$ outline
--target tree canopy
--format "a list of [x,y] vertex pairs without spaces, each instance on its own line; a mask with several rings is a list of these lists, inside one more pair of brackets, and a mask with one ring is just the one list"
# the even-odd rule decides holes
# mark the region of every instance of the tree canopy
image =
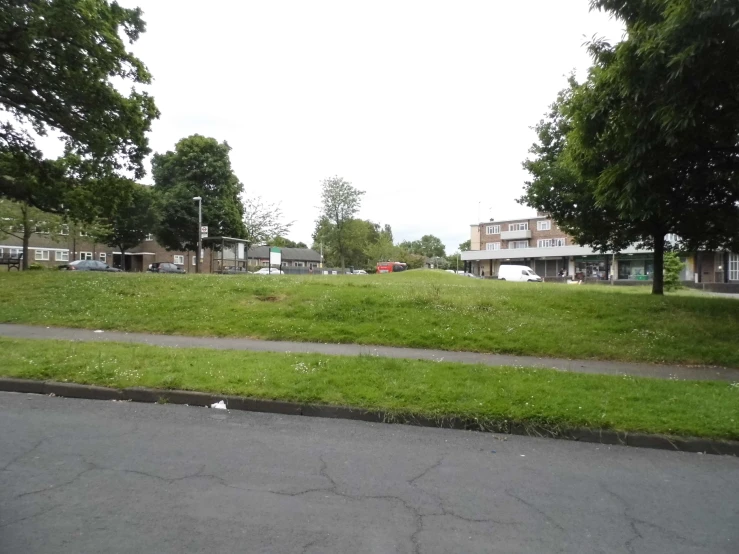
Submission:
[[332,245],[335,250],[342,269],[346,268],[346,260],[350,255],[350,245],[357,240],[356,236],[362,232],[357,223],[351,223],[361,204],[361,197],[366,193],[357,189],[340,177],[336,176],[322,181],[321,198],[321,216],[317,224],[317,232],[321,239]]
[[198,196],[202,197],[202,223],[209,227],[209,236],[245,237],[244,208],[240,197],[244,187],[232,170],[229,156],[230,148],[226,142],[220,143],[214,138],[193,135],[178,141],[174,151],[153,155],[152,172],[159,204],[160,222],[155,234],[162,245],[171,250],[196,250],[198,241],[198,204],[192,199]]
[[424,256],[429,258],[438,257],[446,257],[444,245],[440,239],[433,235],[423,235],[420,240],[410,241],[404,241],[400,243],[400,247],[412,254]]
[[654,250],[655,271],[652,292],[663,293],[663,258],[666,233],[678,234],[685,249],[737,248],[739,244],[739,61],[739,10],[734,3],[685,0],[593,0],[592,7],[608,11],[626,23],[627,37],[615,46],[600,38],[588,45],[594,62],[584,83],[578,84],[572,78],[548,115],[536,128],[539,140],[531,149],[533,156],[523,164],[532,175],[522,202],[548,213],[581,244],[589,244],[599,251],[617,251],[632,243]]
[[150,188],[131,181],[120,183],[121,188],[125,189],[125,194],[120,195],[115,202],[101,212],[101,230],[96,238],[109,246],[120,248],[123,270],[125,270],[126,251],[144,241],[146,236],[156,229],[158,219],[153,192]]
[[[120,81],[136,84],[150,84],[151,76],[143,63],[129,51],[123,37],[132,44],[146,28],[139,9],[126,9],[116,3],[103,0],[38,0],[31,2],[0,0],[0,105],[6,117],[0,116],[0,151],[38,166],[33,172],[40,179],[48,168],[29,128],[39,135],[45,135],[50,129],[60,133],[68,151],[96,165],[104,165],[111,169],[132,171],[137,178],[144,174],[143,161],[150,151],[146,134],[159,114],[152,98],[145,92],[133,88],[127,93],[121,92]],[[58,210],[61,202],[59,195],[40,195],[39,190],[27,191],[25,179],[12,179],[8,174],[0,172],[0,195],[32,204],[39,208]],[[73,180],[57,181],[52,186],[63,189],[80,183]]]
[[[286,234],[292,226],[292,222],[288,222],[284,221],[282,211],[279,204],[274,204],[264,201],[260,196],[249,197],[244,200],[244,215],[245,237],[250,245],[261,245],[271,241],[275,237]],[[281,245],[271,242],[272,245],[277,246]]]

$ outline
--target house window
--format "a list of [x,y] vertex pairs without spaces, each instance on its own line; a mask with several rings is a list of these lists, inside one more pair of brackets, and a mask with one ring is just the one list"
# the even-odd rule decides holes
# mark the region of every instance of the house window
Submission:
[[174,255],[173,258],[175,264],[178,265],[184,265],[184,255]]
[[537,230],[540,231],[547,231],[551,230],[551,221],[549,220],[545,220],[541,221],[537,221]]
[[487,243],[486,246],[486,250],[500,250],[501,246],[501,242],[493,242],[491,243]]
[[528,222],[525,222],[521,223],[515,223],[509,224],[509,231],[525,231],[529,230],[529,226]]
[[197,262],[197,257],[194,255],[192,255],[191,258],[192,262],[192,266],[196,266]]
[[99,253],[99,261],[104,262],[104,264],[107,260],[107,254],[105,253]]
[[144,240],[147,241],[153,241],[154,239],[153,234],[147,234]]
[[64,224],[60,226],[60,235],[66,236],[69,235],[69,225]]
[[668,242],[673,246],[679,243],[680,241],[680,237],[674,233],[670,233],[670,234],[665,235],[665,241]]
[[35,260],[40,261],[48,261],[49,259],[49,250],[35,250]]
[[487,226],[486,227],[486,234],[489,235],[496,234],[500,234],[500,225],[489,225]]
[[523,249],[528,248],[528,242],[529,241],[526,240],[522,241],[513,241],[509,242],[509,249]]
[[69,261],[69,251],[56,251],[55,254],[55,261],[65,261],[63,262]]
[[49,234],[49,232],[46,226],[46,222],[40,222],[35,225],[34,232],[38,234]]
[[296,267],[305,267],[305,263],[301,261],[295,261],[294,263],[293,261],[293,266]]
[[88,236],[88,233],[85,231],[80,231],[79,235],[82,237],[84,237]]
[[11,248],[10,247],[9,252],[11,258],[19,258],[22,254],[22,249],[18,248]]
[[537,245],[540,248],[561,247],[565,246],[565,238],[554,238],[552,239],[539,239]]
[[729,280],[734,281],[739,281],[739,254],[730,254],[729,259]]
[[79,252],[78,257],[79,260],[92,260],[93,256],[92,252]]

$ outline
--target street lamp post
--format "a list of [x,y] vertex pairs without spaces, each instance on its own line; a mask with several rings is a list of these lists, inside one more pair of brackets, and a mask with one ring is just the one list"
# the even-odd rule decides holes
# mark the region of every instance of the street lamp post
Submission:
[[197,231],[198,243],[198,249],[196,255],[196,273],[200,273],[201,269],[201,263],[202,241],[202,197],[197,196],[192,198],[198,202],[198,227]]

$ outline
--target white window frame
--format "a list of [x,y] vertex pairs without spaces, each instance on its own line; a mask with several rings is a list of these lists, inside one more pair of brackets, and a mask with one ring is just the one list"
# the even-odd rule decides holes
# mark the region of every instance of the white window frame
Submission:
[[150,242],[154,240],[153,234],[149,233],[151,234],[147,234],[144,239],[145,241]]
[[82,237],[87,237],[88,235],[89,234],[85,231],[82,230],[79,232],[79,236]]
[[49,261],[49,254],[50,254],[49,250],[46,250],[36,249],[34,259],[37,261]]
[[60,227],[59,234],[63,236],[68,236],[69,234],[69,225],[65,224],[62,224]]
[[537,230],[540,231],[547,231],[551,230],[551,220],[540,220],[538,221],[537,222]]
[[527,222],[521,222],[517,223],[513,223],[509,224],[509,231],[528,231],[529,229],[529,223]]
[[55,261],[60,262],[68,262],[69,260],[69,251],[66,251],[59,250],[55,251]]
[[551,238],[549,239],[538,239],[537,246],[539,248],[544,248],[565,247],[565,238]]
[[489,235],[500,234],[500,225],[490,225],[486,226],[486,234]]
[[486,250],[490,251],[494,251],[502,249],[501,248],[501,243],[499,242],[488,242],[490,243],[486,243]]
[[739,254],[731,253],[729,256],[729,281],[739,281]]
[[107,254],[103,252],[102,252],[98,254],[99,260],[100,261],[104,263],[107,263]]
[[510,249],[525,249],[529,248],[529,241],[527,240],[521,240],[517,241],[510,241],[508,245],[509,250]]
[[173,255],[173,263],[176,265],[184,265],[185,261],[184,259],[184,255]]
[[301,261],[294,261],[293,264],[294,267],[305,267],[305,262]]
[[10,247],[9,252],[11,258],[16,258],[20,257],[23,251],[22,248],[11,248]]
[[78,252],[78,259],[81,260],[93,260],[93,253],[91,252]]

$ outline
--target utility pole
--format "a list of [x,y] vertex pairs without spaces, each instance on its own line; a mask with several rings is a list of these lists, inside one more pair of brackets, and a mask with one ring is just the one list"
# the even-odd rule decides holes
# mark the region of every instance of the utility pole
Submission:
[[201,263],[202,241],[202,197],[197,196],[192,198],[198,202],[198,227],[197,231],[198,243],[198,250],[196,254],[196,273],[201,273]]

